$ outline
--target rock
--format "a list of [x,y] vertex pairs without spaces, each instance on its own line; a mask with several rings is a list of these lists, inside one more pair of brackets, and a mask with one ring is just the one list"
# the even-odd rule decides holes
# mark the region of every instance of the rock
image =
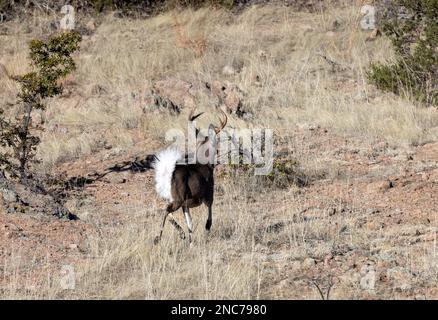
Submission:
[[227,86],[227,84],[223,82],[215,80],[208,86],[213,94],[221,98],[224,98],[226,94]]
[[108,92],[104,87],[98,84],[94,84],[96,85],[92,85],[89,89],[91,95],[95,95],[99,96]]
[[338,20],[334,20],[332,24],[332,30],[334,31],[339,29],[341,25],[341,24]]
[[4,77],[6,78],[10,78],[10,76],[6,68],[3,64],[0,63],[0,79]]
[[312,258],[307,258],[303,261],[302,266],[305,268],[311,268],[315,266],[316,265],[316,261]]
[[298,123],[297,126],[299,129],[304,130],[313,131],[320,128],[319,125],[312,124],[306,123]]
[[377,28],[373,30],[367,37],[365,41],[374,41],[377,37],[381,36],[381,31]]
[[60,29],[60,22],[58,21],[51,21],[49,24],[48,28],[50,31],[51,32],[55,32]]
[[93,31],[97,30],[96,29],[96,23],[94,19],[92,19],[86,23],[85,26],[88,30]]
[[[180,106],[176,104],[169,99],[161,96],[159,95],[152,94],[152,103],[154,107],[160,109],[164,109],[171,112],[176,114],[180,114],[181,110]],[[146,105],[143,109],[144,112],[147,113],[147,109],[148,105]]]
[[386,180],[384,181],[379,183],[377,187],[377,190],[380,192],[384,192],[395,186],[395,184],[390,180]]
[[242,109],[242,94],[239,88],[235,85],[227,82],[227,83],[219,81],[213,81],[210,87],[211,92],[216,95],[219,99],[225,106],[228,112],[229,113],[233,113],[239,115],[239,113],[244,113]]
[[105,178],[109,183],[113,184],[117,184],[126,183],[127,179],[126,175],[121,173],[114,172],[106,175]]
[[69,131],[70,130],[66,127],[62,126],[63,127],[59,127],[59,133],[63,134],[67,134]]
[[376,271],[374,265],[368,264],[366,264],[361,268],[360,273],[360,285],[362,289],[367,291],[370,293],[374,293],[377,276]]
[[297,27],[302,30],[304,34],[311,32],[315,31],[314,30],[312,26],[304,24],[299,24]]
[[412,275],[410,271],[408,269],[401,267],[393,267],[395,268],[388,269],[386,273],[388,280],[392,281],[393,288],[395,289],[397,288],[403,290],[408,290],[412,288],[411,281]]
[[32,125],[35,126],[39,126],[43,124],[44,124],[44,119],[43,114],[41,110],[35,110],[35,111],[32,116],[31,121]]
[[226,97],[224,102],[227,108],[230,112],[236,112],[241,104],[241,98],[238,92],[234,91],[231,91]]
[[266,59],[268,56],[269,55],[265,52],[267,51],[261,50],[260,49],[257,53],[257,56],[262,59]]
[[1,188],[0,191],[2,198],[5,203],[12,203],[18,201],[18,196],[16,192],[12,190],[5,188]]
[[186,81],[181,80],[177,79],[169,79],[155,82],[153,86],[153,93],[156,97],[160,97],[162,101],[169,101],[180,108],[188,107],[192,107],[195,105],[195,101],[194,96],[190,92],[191,87],[192,89],[192,84]]
[[3,25],[0,25],[0,35],[8,35],[9,31],[7,27]]
[[111,150],[110,152],[104,155],[103,159],[106,160],[107,160],[113,157],[119,156],[126,152],[126,150],[122,148],[118,147],[113,148],[109,146],[108,146],[107,150]]
[[227,76],[231,76],[236,74],[236,73],[235,69],[231,66],[227,65],[222,69],[222,74]]
[[383,261],[393,263],[395,263],[396,259],[395,255],[394,257],[394,252],[391,250],[382,250],[382,251],[377,254],[376,253],[376,258],[378,258],[378,261]]
[[330,255],[326,255],[324,258],[324,264],[325,266],[329,266],[330,265],[332,260],[333,260],[333,255],[329,254]]

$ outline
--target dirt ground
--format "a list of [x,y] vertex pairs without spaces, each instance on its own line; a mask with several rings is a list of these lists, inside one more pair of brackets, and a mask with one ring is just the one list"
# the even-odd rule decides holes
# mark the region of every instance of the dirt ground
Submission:
[[[385,143],[379,142],[372,146],[361,144],[361,140],[333,135],[329,130],[319,128],[312,130],[297,130],[292,139],[306,142],[308,155],[323,163],[336,164],[337,178],[322,178],[305,187],[259,193],[246,191],[243,197],[249,215],[257,221],[257,225],[243,221],[253,238],[253,249],[231,248],[235,257],[243,258],[248,255],[255,255],[263,269],[260,285],[260,298],[319,298],[313,280],[325,290],[333,282],[331,297],[348,298],[398,298],[437,299],[436,264],[438,168],[438,143],[431,143],[404,151],[389,148]],[[101,180],[85,187],[80,198],[71,200],[70,206],[81,218],[77,221],[65,221],[54,218],[28,216],[24,214],[0,214],[2,231],[1,261],[9,261],[3,268],[2,287],[11,290],[12,284],[17,292],[27,289],[30,296],[39,294],[31,290],[33,282],[39,283],[42,277],[53,277],[53,287],[62,275],[63,266],[86,264],[95,257],[89,247],[94,236],[118,243],[119,226],[142,225],[146,234],[150,228],[157,232],[161,217],[159,209],[165,207],[154,195],[153,171],[135,173],[111,173]],[[134,149],[120,155],[107,150],[78,161],[63,164],[60,168],[75,176],[101,171],[115,164],[134,159],[134,150],[152,152],[156,149],[138,146]],[[220,222],[223,215],[223,187],[229,178],[217,179],[217,193],[214,232],[208,241],[224,241],[223,237],[232,239],[234,230]],[[205,216],[198,213],[195,217],[195,233],[202,233]],[[147,234],[145,241],[150,241],[155,234]],[[205,246],[204,239],[194,246]],[[177,234],[170,227],[166,232]],[[58,293],[69,296],[68,290]],[[172,241],[182,241],[175,236]],[[366,279],[373,279],[372,286]],[[135,294],[131,298],[142,298]],[[178,218],[183,221],[182,213]]]
[[[141,158],[165,147],[164,134],[168,128],[186,128],[189,99],[183,85],[171,99],[181,101],[182,111],[179,115],[148,106],[152,97],[144,94],[159,82],[177,78],[192,83],[218,80],[237,85],[243,93],[230,101],[230,109],[243,106],[243,118],[234,110],[229,116],[229,127],[273,128],[275,133],[274,152],[296,162],[297,170],[307,183],[272,184],[243,172],[228,174],[225,166],[216,167],[213,225],[209,233],[203,229],[208,214],[204,207],[194,209],[194,245],[191,249],[170,225],[166,226],[162,242],[156,247],[152,242],[159,231],[165,205],[155,192],[152,172],[111,172],[100,179],[71,192],[66,207],[80,219],[68,221],[45,215],[0,212],[0,298],[87,299],[321,299],[319,289],[331,299],[438,299],[438,113],[436,109],[418,107],[408,100],[379,92],[366,83],[363,71],[369,61],[387,56],[389,45],[385,39],[366,40],[369,35],[357,29],[358,6],[342,5],[336,10],[312,13],[296,12],[294,8],[263,6],[250,7],[236,17],[221,11],[198,10],[167,14],[145,20],[120,19],[111,15],[81,22],[87,28],[78,57],[78,70],[66,83],[66,90],[62,96],[49,101],[47,110],[42,116],[46,128],[39,151],[40,172],[65,172],[68,177],[91,177],[117,164]],[[13,74],[26,71],[26,40],[44,35],[53,17],[45,17],[24,25],[16,21],[8,22],[0,38],[1,63]],[[7,104],[14,101],[18,86],[0,73],[0,98]],[[344,67],[334,70],[320,55],[328,56]],[[194,94],[206,111],[208,98]],[[180,212],[174,215],[183,224],[183,216]],[[174,31],[177,25],[185,26],[183,31]]]

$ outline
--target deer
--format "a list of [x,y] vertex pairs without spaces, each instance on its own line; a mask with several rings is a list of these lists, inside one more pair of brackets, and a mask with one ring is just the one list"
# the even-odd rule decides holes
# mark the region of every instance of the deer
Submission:
[[[214,172],[217,141],[217,136],[226,125],[228,119],[226,114],[220,107],[219,109],[222,115],[219,126],[209,125],[207,136],[201,135],[199,130],[194,123],[194,120],[204,113],[194,114],[196,107],[191,110],[188,119],[189,123],[192,128],[194,127],[197,138],[201,137],[196,145],[195,155],[196,159],[195,163],[188,163],[188,159],[189,155],[184,155],[175,148],[167,148],[152,156],[151,166],[155,172],[155,187],[156,191],[161,198],[167,200],[168,204],[165,210],[160,233],[154,240],[154,244],[158,244],[161,239],[167,218],[169,218],[170,222],[178,231],[181,239],[185,240],[185,234],[183,229],[174,218],[172,214],[179,209],[182,208],[187,226],[189,245],[192,246],[193,224],[190,209],[201,206],[203,203],[208,209],[208,216],[205,228],[209,232],[212,225],[212,208],[214,196]],[[201,163],[198,159],[198,152],[203,149],[208,159],[207,163]]]

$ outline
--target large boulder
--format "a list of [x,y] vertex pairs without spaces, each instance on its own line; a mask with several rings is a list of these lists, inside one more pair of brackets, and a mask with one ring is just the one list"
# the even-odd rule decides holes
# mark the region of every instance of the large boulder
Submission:
[[224,104],[229,114],[233,113],[238,115],[242,112],[242,104],[243,96],[241,91],[237,85],[228,82],[214,81],[208,86],[212,93],[218,97],[220,102]]
[[168,79],[155,82],[153,86],[152,93],[155,97],[155,101],[158,102],[165,101],[177,107],[176,110],[182,109],[186,107],[193,107],[195,103],[195,99],[193,94],[191,92],[192,84],[186,81],[181,80],[177,79]]

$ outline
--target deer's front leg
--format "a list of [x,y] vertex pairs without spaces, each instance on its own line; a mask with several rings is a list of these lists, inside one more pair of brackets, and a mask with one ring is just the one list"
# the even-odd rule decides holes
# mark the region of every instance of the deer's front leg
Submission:
[[162,235],[164,228],[167,217],[169,214],[170,213],[166,211],[164,215],[163,221],[161,226],[160,233],[159,235],[155,237],[154,242],[155,245],[157,245],[161,240]]

